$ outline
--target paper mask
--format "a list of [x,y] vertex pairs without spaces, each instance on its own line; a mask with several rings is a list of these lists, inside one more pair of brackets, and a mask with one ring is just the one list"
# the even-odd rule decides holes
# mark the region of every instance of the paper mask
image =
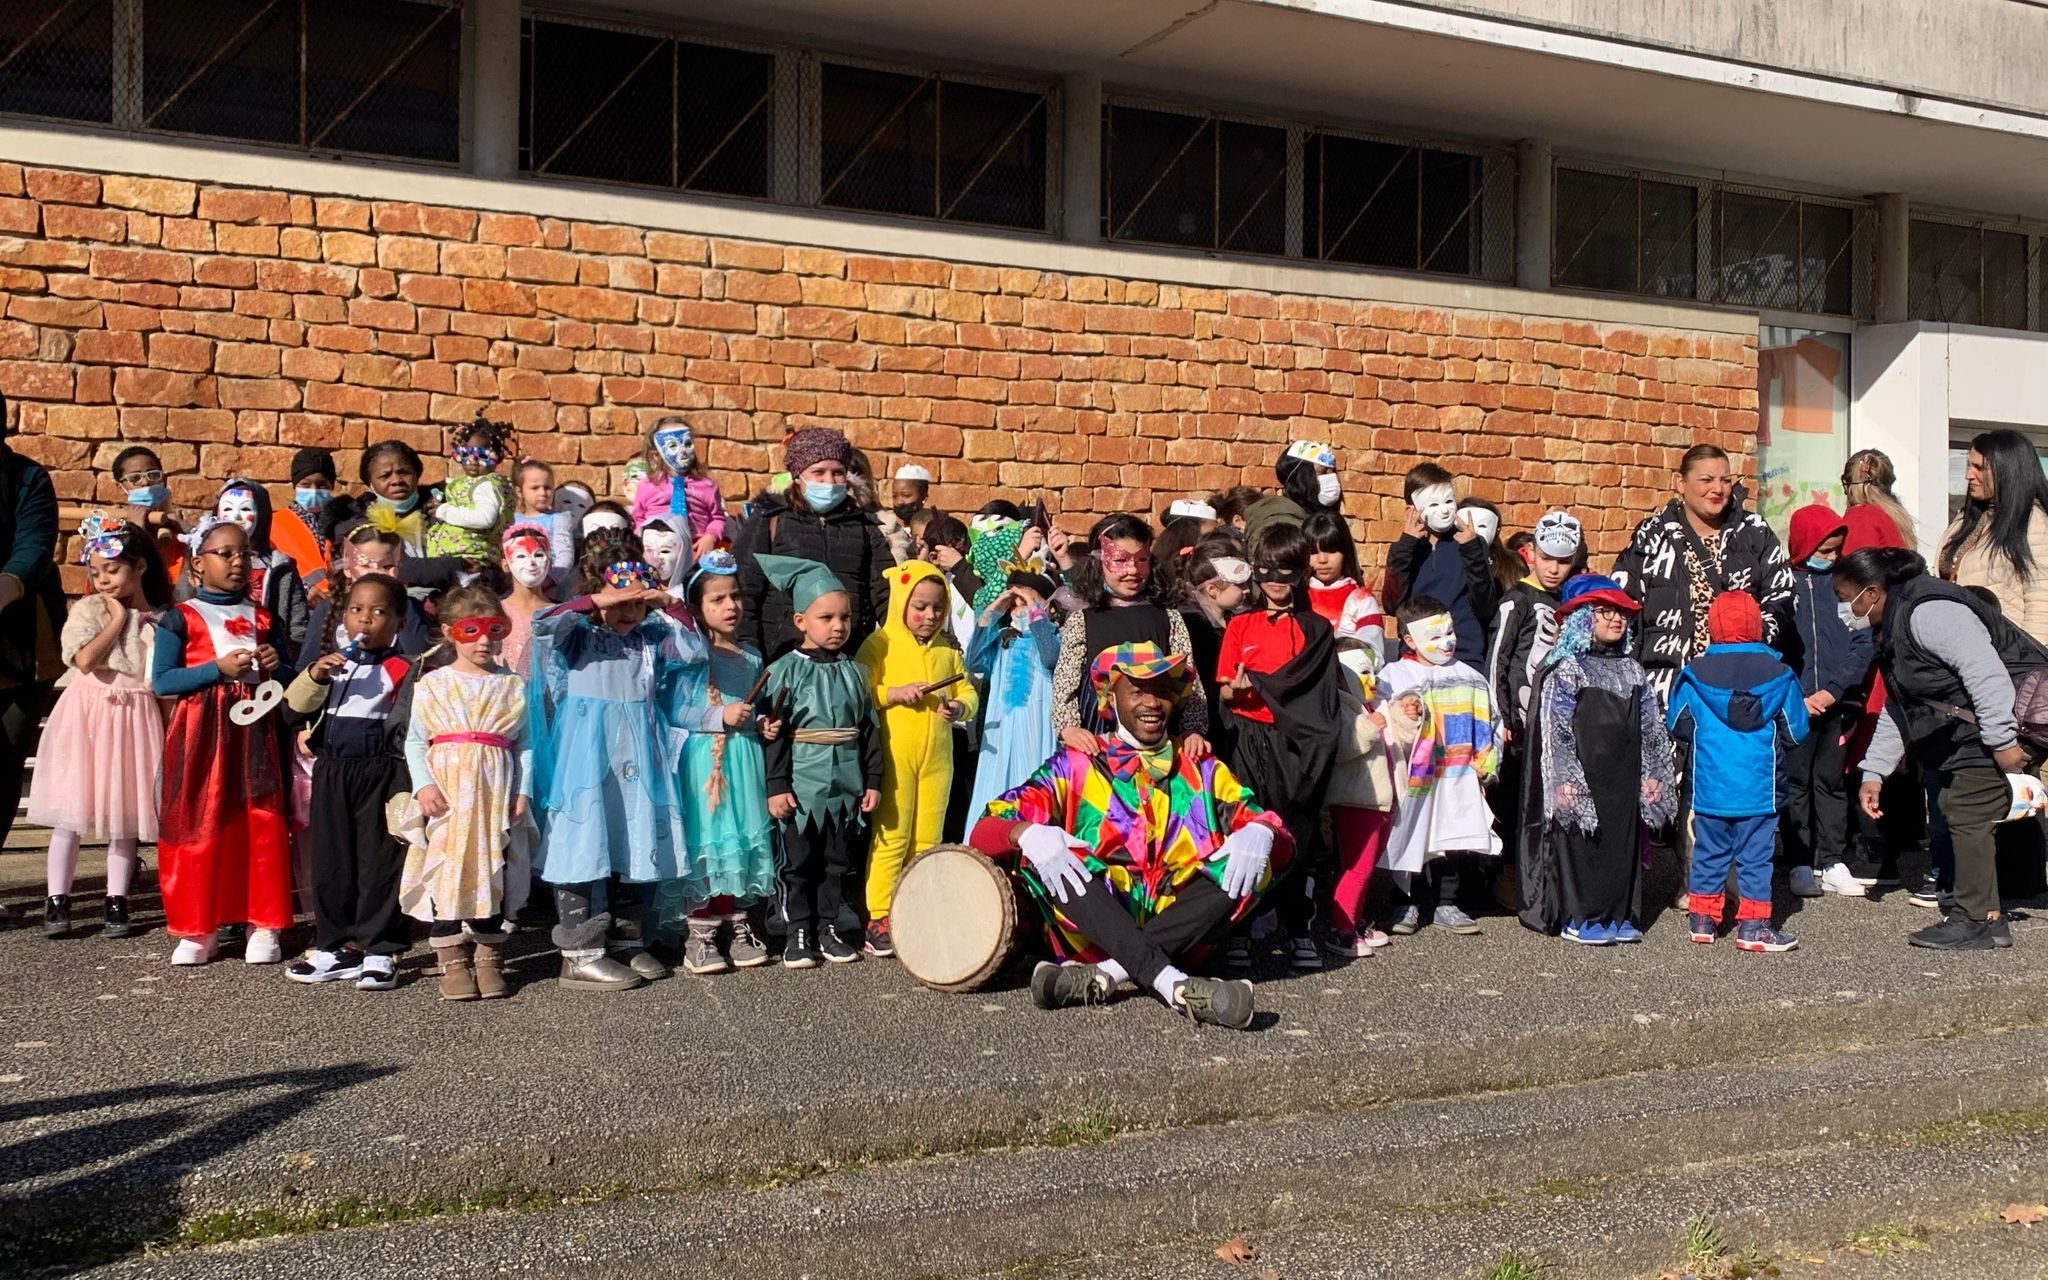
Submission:
[[656,429],[653,438],[657,452],[672,474],[686,471],[694,462],[694,445],[692,433],[687,427],[673,425]]
[[1432,532],[1440,535],[1447,534],[1455,527],[1456,505],[1452,486],[1448,484],[1426,486],[1417,490],[1410,501],[1421,516],[1426,527]]
[[1445,613],[1418,620],[1408,625],[1407,630],[1410,646],[1421,659],[1433,666],[1447,666],[1455,658],[1456,640],[1456,626],[1451,614]]
[[1483,542],[1491,546],[1497,536],[1500,522],[1498,514],[1481,507],[1466,507],[1462,511],[1475,535]]
[[651,528],[643,529],[641,537],[642,547],[645,560],[654,571],[657,582],[670,582],[681,538],[673,531]]
[[556,490],[554,504],[555,510],[568,516],[573,526],[580,529],[582,520],[594,504],[594,499],[587,489],[578,484],[571,483],[560,487]]
[[258,517],[257,500],[246,490],[238,488],[225,491],[217,498],[216,513],[223,521],[230,521],[249,531],[253,531]]
[[516,583],[535,590],[548,580],[552,569],[550,549],[546,541],[535,537],[520,537],[509,541],[505,547],[507,569]]

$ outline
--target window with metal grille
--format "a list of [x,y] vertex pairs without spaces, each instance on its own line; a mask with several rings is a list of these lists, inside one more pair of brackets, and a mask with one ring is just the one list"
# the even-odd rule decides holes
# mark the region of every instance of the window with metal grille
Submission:
[[1408,270],[1482,275],[1489,200],[1512,201],[1512,168],[1495,167],[1507,184],[1489,180],[1484,154],[1320,131],[1309,132],[1304,141],[1303,252],[1310,258]]
[[1553,280],[1558,286],[1661,296],[1768,309],[1850,315],[1862,313],[1868,293],[1868,256],[1875,215],[1868,204],[1632,170],[1561,166],[1555,171]]
[[912,73],[827,61],[820,67],[820,205],[1026,229],[1043,229],[1046,223],[1050,102],[1047,91],[1003,86],[935,73]]
[[2043,240],[2018,231],[1916,218],[1910,224],[1908,250],[1908,310],[1914,320],[2023,329],[2029,327],[2029,270],[2036,265]]
[[1281,127],[1234,120],[1211,114],[1193,114],[1110,103],[1103,108],[1102,230],[1109,239],[1258,254],[1282,254],[1287,251],[1288,177],[1287,131]]
[[530,172],[763,198],[770,193],[776,59],[769,53],[579,22],[529,16],[523,26],[521,166]]
[[100,123],[113,122],[114,0],[9,0],[0,6],[0,113]]
[[451,162],[459,159],[460,6],[447,0],[142,0],[140,128],[321,149]]

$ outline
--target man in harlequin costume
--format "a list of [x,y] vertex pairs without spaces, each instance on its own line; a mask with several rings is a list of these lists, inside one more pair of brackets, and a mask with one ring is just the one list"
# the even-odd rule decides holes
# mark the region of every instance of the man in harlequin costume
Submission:
[[1048,917],[1053,945],[1066,964],[1040,963],[1030,980],[1034,1002],[1043,1009],[1102,1002],[1127,978],[1200,1023],[1246,1030],[1256,1013],[1251,983],[1190,977],[1177,963],[1246,915],[1294,850],[1289,833],[1214,756],[1195,761],[1178,750],[1168,731],[1174,710],[1191,692],[1185,656],[1166,654],[1149,641],[1104,649],[1091,666],[1092,681],[1102,714],[1114,716],[1114,732],[1098,739],[1096,756],[1064,746],[1026,781],[994,801],[971,835],[974,846],[993,857],[1016,855],[1025,884]]

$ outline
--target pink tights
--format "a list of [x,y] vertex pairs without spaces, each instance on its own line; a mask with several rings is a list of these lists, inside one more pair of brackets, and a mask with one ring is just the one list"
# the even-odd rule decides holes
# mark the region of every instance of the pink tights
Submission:
[[[53,896],[71,893],[79,855],[80,837],[76,831],[58,829],[52,831],[47,858],[48,892]],[[129,892],[134,872],[138,864],[138,839],[124,838],[110,841],[107,857],[107,896],[126,897]]]
[[1371,926],[1366,907],[1371,878],[1380,861],[1391,820],[1390,812],[1334,804],[1329,809],[1339,874],[1331,897],[1330,925],[1340,933],[1360,933]]

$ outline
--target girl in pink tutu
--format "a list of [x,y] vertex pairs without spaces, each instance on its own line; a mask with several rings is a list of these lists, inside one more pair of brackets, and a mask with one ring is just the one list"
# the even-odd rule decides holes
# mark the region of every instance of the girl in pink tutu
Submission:
[[127,899],[141,842],[157,839],[157,779],[165,737],[164,719],[149,684],[152,619],[170,600],[172,588],[151,534],[121,519],[95,514],[79,527],[93,593],[75,603],[60,635],[62,658],[77,672],[53,708],[42,736],[27,813],[28,822],[50,827],[45,934],[53,939],[71,933],[71,893],[82,835],[108,840],[104,935],[126,937],[131,929]]

